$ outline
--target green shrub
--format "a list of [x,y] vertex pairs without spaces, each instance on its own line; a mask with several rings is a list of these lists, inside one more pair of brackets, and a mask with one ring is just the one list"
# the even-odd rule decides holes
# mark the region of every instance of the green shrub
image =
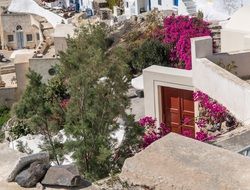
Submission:
[[138,72],[140,72],[144,69],[152,65],[170,66],[171,65],[171,61],[169,59],[169,55],[170,51],[168,46],[164,44],[157,40],[151,39],[149,40],[145,40],[140,47],[137,48],[132,51],[132,55],[131,62],[132,67]]
[[9,120],[10,116],[10,109],[8,107],[1,105],[0,106],[0,130],[4,123],[5,123]]
[[28,134],[31,134],[32,132],[29,126],[22,121],[18,121],[16,125],[12,128],[11,129],[10,131],[12,138],[17,139],[20,137],[25,136]]

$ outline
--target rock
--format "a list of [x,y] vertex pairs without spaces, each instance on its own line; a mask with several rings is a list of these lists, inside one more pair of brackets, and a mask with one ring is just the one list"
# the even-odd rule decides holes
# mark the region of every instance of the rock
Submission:
[[178,134],[171,133],[153,143],[144,150],[132,157],[125,160],[120,177],[123,183],[131,184],[143,187],[148,187],[148,189],[167,190],[213,190],[220,189],[233,190],[237,189],[241,190],[245,189],[249,189],[250,179],[250,159],[237,153],[220,148],[189,138],[178,135]]
[[43,163],[39,161],[35,161],[26,169],[21,172],[15,177],[15,181],[22,187],[33,187],[39,182],[40,182],[45,175],[50,166],[51,165],[47,163]]
[[45,188],[40,182],[36,184],[36,189],[39,190],[44,190]]
[[39,153],[30,155],[20,158],[15,166],[14,170],[11,173],[8,177],[7,181],[9,182],[13,182],[15,178],[23,169],[27,167],[32,163],[36,161],[39,161],[43,163],[49,163],[49,154],[45,152],[41,152],[43,153]]
[[132,22],[136,22],[137,20],[137,16],[136,15],[132,15],[131,18]]
[[44,185],[63,186],[72,187],[76,186],[80,186],[82,181],[81,178],[80,174],[76,166],[72,165],[65,165],[61,166],[54,166],[50,167],[41,183]]

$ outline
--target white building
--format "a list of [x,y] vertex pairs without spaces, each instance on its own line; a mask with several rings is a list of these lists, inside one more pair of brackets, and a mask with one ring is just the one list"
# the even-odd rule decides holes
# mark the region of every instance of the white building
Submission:
[[178,11],[180,14],[185,15],[192,15],[196,13],[196,6],[194,1],[192,0],[124,0],[124,4],[125,14],[126,16],[137,15],[141,13],[149,11],[155,9],[153,8],[157,8],[159,10],[171,10]]
[[250,17],[250,6],[245,6],[240,9],[234,13],[231,17],[231,18],[225,25],[221,31],[221,52],[234,51],[250,49],[250,25],[246,19]]
[[85,11],[87,9],[91,9],[92,11],[93,4],[93,0],[58,0],[52,3],[46,3],[46,5],[50,7],[54,7],[54,8],[56,7],[61,8],[59,7],[66,8],[70,8],[75,9],[81,11]]

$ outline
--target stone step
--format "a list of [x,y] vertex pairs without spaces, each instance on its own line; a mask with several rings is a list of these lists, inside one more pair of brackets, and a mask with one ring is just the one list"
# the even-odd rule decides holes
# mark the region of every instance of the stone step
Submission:
[[1,75],[5,74],[14,73],[15,71],[15,67],[13,66],[3,66],[2,68],[1,66],[0,73]]

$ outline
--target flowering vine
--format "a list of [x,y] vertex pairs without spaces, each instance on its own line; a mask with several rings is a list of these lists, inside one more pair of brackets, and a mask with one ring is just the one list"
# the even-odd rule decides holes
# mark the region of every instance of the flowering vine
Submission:
[[206,94],[200,91],[198,91],[193,94],[194,101],[198,102],[199,112],[199,116],[197,117],[195,122],[198,127],[200,131],[196,133],[196,139],[201,141],[205,141],[213,139],[216,136],[224,132],[226,132],[233,129],[238,126],[239,123],[236,120],[223,105],[220,104],[216,101],[211,98]]
[[156,119],[152,119],[154,118],[148,116],[141,118],[139,121],[139,125],[145,129],[145,131],[143,137],[143,148],[145,148],[152,143],[157,140],[168,134],[170,132],[170,128],[168,127],[163,123],[160,124],[159,128],[156,127]]
[[154,37],[158,39],[163,39],[163,42],[172,46],[170,57],[171,61],[175,62],[176,63],[181,63],[181,67],[185,66],[183,67],[188,70],[192,69],[191,58],[191,43],[190,39],[196,37],[207,36],[211,36],[211,32],[209,28],[208,27],[209,23],[206,22],[201,19],[196,17],[182,16],[177,16],[173,15],[165,18],[164,21],[164,25],[162,29],[161,30],[159,29],[155,31],[155,33]]

